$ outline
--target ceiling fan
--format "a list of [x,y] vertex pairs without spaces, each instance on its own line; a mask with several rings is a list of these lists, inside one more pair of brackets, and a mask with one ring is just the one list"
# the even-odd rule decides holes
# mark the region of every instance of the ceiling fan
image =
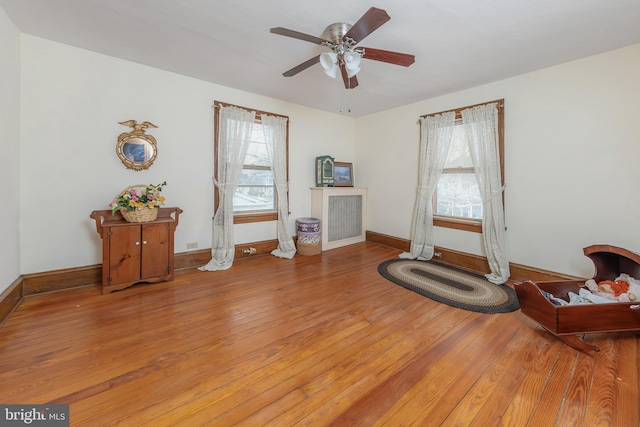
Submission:
[[372,7],[353,25],[345,23],[335,23],[328,26],[323,33],[321,38],[281,27],[270,28],[270,32],[276,34],[303,40],[330,48],[330,52],[325,52],[310,59],[283,73],[284,77],[291,77],[319,62],[325,73],[331,77],[336,77],[339,68],[346,89],[352,89],[358,86],[356,75],[360,70],[360,62],[362,58],[390,63],[407,67],[414,63],[415,59],[414,55],[365,47],[355,47],[358,43],[389,20],[390,16],[382,9]]

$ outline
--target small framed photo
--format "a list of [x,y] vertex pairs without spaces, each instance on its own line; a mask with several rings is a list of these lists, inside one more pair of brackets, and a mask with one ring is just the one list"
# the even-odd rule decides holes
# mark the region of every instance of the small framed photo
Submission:
[[353,187],[353,168],[352,163],[339,162],[335,161],[334,164],[334,187]]

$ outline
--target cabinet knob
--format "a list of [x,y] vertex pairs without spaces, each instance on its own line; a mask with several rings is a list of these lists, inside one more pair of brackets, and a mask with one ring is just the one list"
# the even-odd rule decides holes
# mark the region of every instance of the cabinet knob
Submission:
[[146,246],[147,242],[148,241],[143,241],[143,245],[144,243]]
[[140,242],[137,242],[134,244],[139,245],[140,245]]

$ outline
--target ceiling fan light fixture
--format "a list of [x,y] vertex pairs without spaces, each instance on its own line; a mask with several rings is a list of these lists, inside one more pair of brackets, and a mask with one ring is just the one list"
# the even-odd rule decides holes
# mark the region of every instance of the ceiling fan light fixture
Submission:
[[360,67],[358,67],[351,69],[347,68],[347,76],[350,78],[354,77],[361,69]]
[[336,78],[338,69],[337,62],[337,55],[333,52],[325,52],[320,55],[320,63],[324,71],[329,77]]
[[355,51],[351,51],[344,54],[344,61],[347,72],[348,77],[350,78],[356,75],[361,69],[360,67],[361,57],[360,53]]
[[321,37],[318,37],[281,27],[270,28],[272,33],[307,41],[328,48],[330,52],[323,53],[312,58],[283,73],[284,77],[291,77],[316,64],[320,63],[325,74],[336,79],[339,70],[346,89],[353,89],[359,85],[356,75],[361,71],[360,64],[362,59],[380,61],[407,67],[414,63],[415,59],[413,55],[378,49],[357,47],[362,40],[385,23],[391,19],[385,10],[374,7],[370,7],[353,25],[345,23],[335,23],[328,26]]
[[355,51],[345,52],[344,57],[346,67],[351,69],[356,68],[360,65],[361,59],[361,55],[357,52]]

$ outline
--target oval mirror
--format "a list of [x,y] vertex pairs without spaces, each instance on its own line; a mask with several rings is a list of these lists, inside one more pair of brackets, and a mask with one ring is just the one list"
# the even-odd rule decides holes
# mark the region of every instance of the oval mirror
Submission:
[[157,147],[155,137],[145,134],[145,129],[149,127],[157,128],[151,122],[144,122],[139,124],[134,120],[130,120],[125,122],[119,122],[119,124],[132,127],[133,132],[119,134],[116,150],[118,156],[122,162],[126,167],[137,171],[148,169],[155,160],[157,155]]

